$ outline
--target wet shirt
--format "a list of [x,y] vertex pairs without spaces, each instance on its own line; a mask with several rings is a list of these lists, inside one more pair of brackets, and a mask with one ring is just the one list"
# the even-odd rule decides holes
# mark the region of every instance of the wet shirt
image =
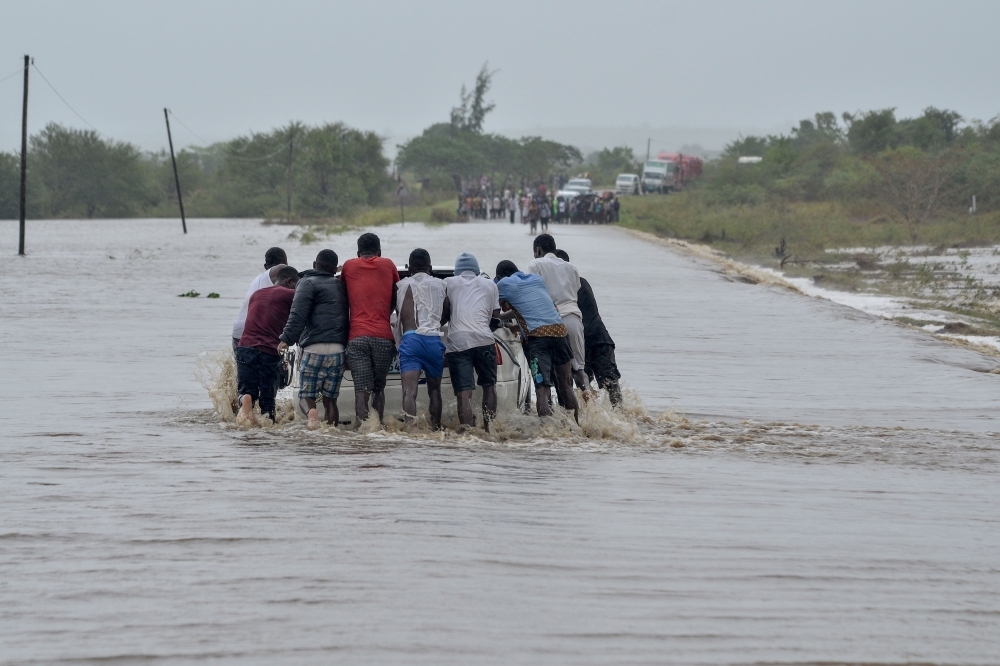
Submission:
[[518,313],[527,326],[526,335],[544,326],[563,326],[563,321],[555,307],[545,283],[539,276],[522,272],[518,272],[500,280],[497,286],[501,300],[507,301]]
[[584,326],[585,346],[589,348],[607,344],[614,346],[614,342],[607,330],[600,315],[593,291],[588,281],[580,277],[581,287],[578,293],[578,305],[581,311]]
[[232,337],[238,339],[242,337],[247,316],[250,298],[256,291],[273,286],[273,283],[270,277],[270,270],[266,269],[264,272],[257,276],[251,284],[246,294],[236,319],[232,328]]
[[402,306],[408,291],[412,294],[415,318],[417,326],[415,330],[416,334],[431,336],[441,336],[441,318],[446,292],[445,282],[426,273],[421,272],[397,282],[396,307],[398,315],[397,320],[402,334]]
[[447,346],[447,352],[458,352],[495,343],[490,323],[494,311],[499,309],[499,298],[497,285],[491,280],[477,275],[471,271],[465,271],[460,275],[444,279],[451,310]]
[[390,325],[390,316],[393,304],[393,287],[400,280],[395,265],[390,260],[382,257],[360,257],[348,260],[344,265],[340,276],[347,288],[350,312],[349,341],[359,337],[374,337],[395,341]]
[[278,356],[277,347],[280,341],[279,337],[284,330],[295,294],[295,290],[276,285],[259,290],[250,297],[244,330],[239,342],[239,347],[250,347],[271,355]]
[[560,315],[565,316],[574,314],[582,317],[582,315],[577,303],[577,296],[581,285],[578,270],[573,264],[564,261],[552,253],[548,253],[544,257],[533,260],[529,265],[527,273],[536,274],[542,278]]

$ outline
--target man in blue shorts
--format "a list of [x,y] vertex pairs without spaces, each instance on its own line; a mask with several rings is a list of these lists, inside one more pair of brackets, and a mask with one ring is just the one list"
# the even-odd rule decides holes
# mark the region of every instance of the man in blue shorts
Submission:
[[420,373],[424,373],[427,385],[431,425],[434,430],[440,430],[442,409],[441,380],[443,374],[445,347],[441,340],[441,324],[447,298],[444,280],[433,277],[430,256],[426,250],[419,248],[411,252],[408,264],[411,276],[398,281],[396,293],[397,326],[401,333],[401,340],[398,349],[403,395],[403,409],[407,423],[413,423],[417,414],[416,403]]

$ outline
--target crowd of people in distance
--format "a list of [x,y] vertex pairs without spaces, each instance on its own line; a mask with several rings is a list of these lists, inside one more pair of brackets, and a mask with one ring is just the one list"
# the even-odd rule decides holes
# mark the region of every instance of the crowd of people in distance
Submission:
[[296,343],[301,348],[299,402],[309,428],[319,427],[318,400],[322,403],[328,425],[340,424],[337,401],[345,371],[351,370],[354,387],[356,423],[367,420],[372,406],[384,424],[386,378],[398,354],[404,417],[409,424],[417,418],[416,400],[422,374],[426,382],[431,427],[441,429],[442,407],[441,384],[446,365],[457,402],[458,419],[463,429],[475,427],[476,418],[471,398],[477,385],[482,388],[482,421],[486,430],[497,412],[497,371],[500,354],[493,332],[505,326],[520,337],[535,389],[537,415],[551,416],[551,392],[555,388],[559,405],[580,417],[574,382],[585,400],[591,400],[591,382],[607,390],[613,406],[622,402],[614,343],[600,315],[592,288],[551,235],[541,234],[533,240],[533,259],[523,273],[510,259],[499,262],[493,280],[480,270],[477,258],[466,251],[456,258],[453,275],[442,279],[433,275],[430,253],[420,247],[411,251],[404,279],[393,262],[381,256],[380,238],[371,232],[357,238],[357,256],[338,266],[338,255],[330,248],[319,251],[311,269],[301,272],[287,265],[286,252],[276,247],[266,251],[264,270],[251,284],[231,332],[238,374],[238,404],[241,418],[256,424],[254,406],[274,421],[282,355]]
[[515,224],[519,216],[522,223],[530,225],[532,232],[536,232],[539,224],[544,232],[550,222],[578,224],[602,224],[613,223],[619,220],[620,203],[616,195],[611,192],[584,194],[573,196],[563,196],[553,195],[543,186],[535,190],[516,190],[506,189],[501,192],[482,190],[468,192],[459,197],[458,214],[460,220],[480,219],[485,220],[509,219],[510,224]]

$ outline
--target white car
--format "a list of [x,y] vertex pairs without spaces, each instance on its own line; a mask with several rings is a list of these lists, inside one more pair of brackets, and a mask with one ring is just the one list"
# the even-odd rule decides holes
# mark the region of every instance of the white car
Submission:
[[[498,412],[514,412],[527,404],[533,391],[533,385],[527,362],[519,337],[504,327],[494,331],[495,345],[498,357],[497,384]],[[385,418],[403,419],[401,379],[397,355],[388,376],[385,391]],[[337,403],[340,423],[349,424],[355,420],[355,397],[352,373],[348,368],[344,374]],[[298,362],[302,354],[298,345],[291,347],[288,353],[293,374],[290,385],[278,393],[278,398],[293,399],[299,417],[306,418],[298,399],[299,377]],[[456,408],[455,396],[451,386],[449,368],[445,364],[442,384],[443,414],[454,413]],[[425,379],[421,378],[418,393],[418,415],[428,409]],[[454,275],[452,267],[435,267],[432,271],[433,276],[442,279]],[[472,401],[475,413],[479,413],[482,402],[482,390],[477,386]],[[325,418],[322,401],[316,401],[321,421]],[[402,279],[411,274],[407,269],[396,267]],[[446,343],[448,324],[441,327],[445,335],[442,340]]]
[[570,199],[579,195],[592,193],[592,183],[590,179],[584,178],[575,178],[570,180],[557,192],[556,196],[566,199]]
[[640,180],[638,175],[634,174],[620,174],[616,180],[616,186],[615,190],[616,194],[623,194],[636,195],[640,193]]

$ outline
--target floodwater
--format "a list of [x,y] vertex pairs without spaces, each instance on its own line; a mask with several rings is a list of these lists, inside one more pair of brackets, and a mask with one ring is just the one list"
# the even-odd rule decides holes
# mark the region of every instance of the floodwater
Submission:
[[[29,222],[28,258],[16,258],[16,223],[0,222],[0,390],[5,408],[0,444],[0,664],[111,662],[117,663],[726,664],[774,663],[991,664],[1000,661],[1000,377],[996,361],[852,309],[776,287],[730,281],[712,265],[606,227],[553,227],[557,240],[593,285],[634,397],[627,415],[606,416],[607,429],[481,439],[456,435],[308,433],[299,422],[251,432],[221,423],[195,373],[200,353],[226,349],[231,321],[267,247],[280,243],[300,270],[325,246],[350,257],[356,233],[305,246],[287,238],[291,229],[245,221],[191,220],[187,237],[172,220]],[[525,228],[500,222],[430,227],[419,224],[378,228],[385,254],[402,264],[413,246],[425,246],[439,265],[471,250],[487,272],[505,257],[526,266],[532,241]],[[193,288],[201,298],[177,298]]]

